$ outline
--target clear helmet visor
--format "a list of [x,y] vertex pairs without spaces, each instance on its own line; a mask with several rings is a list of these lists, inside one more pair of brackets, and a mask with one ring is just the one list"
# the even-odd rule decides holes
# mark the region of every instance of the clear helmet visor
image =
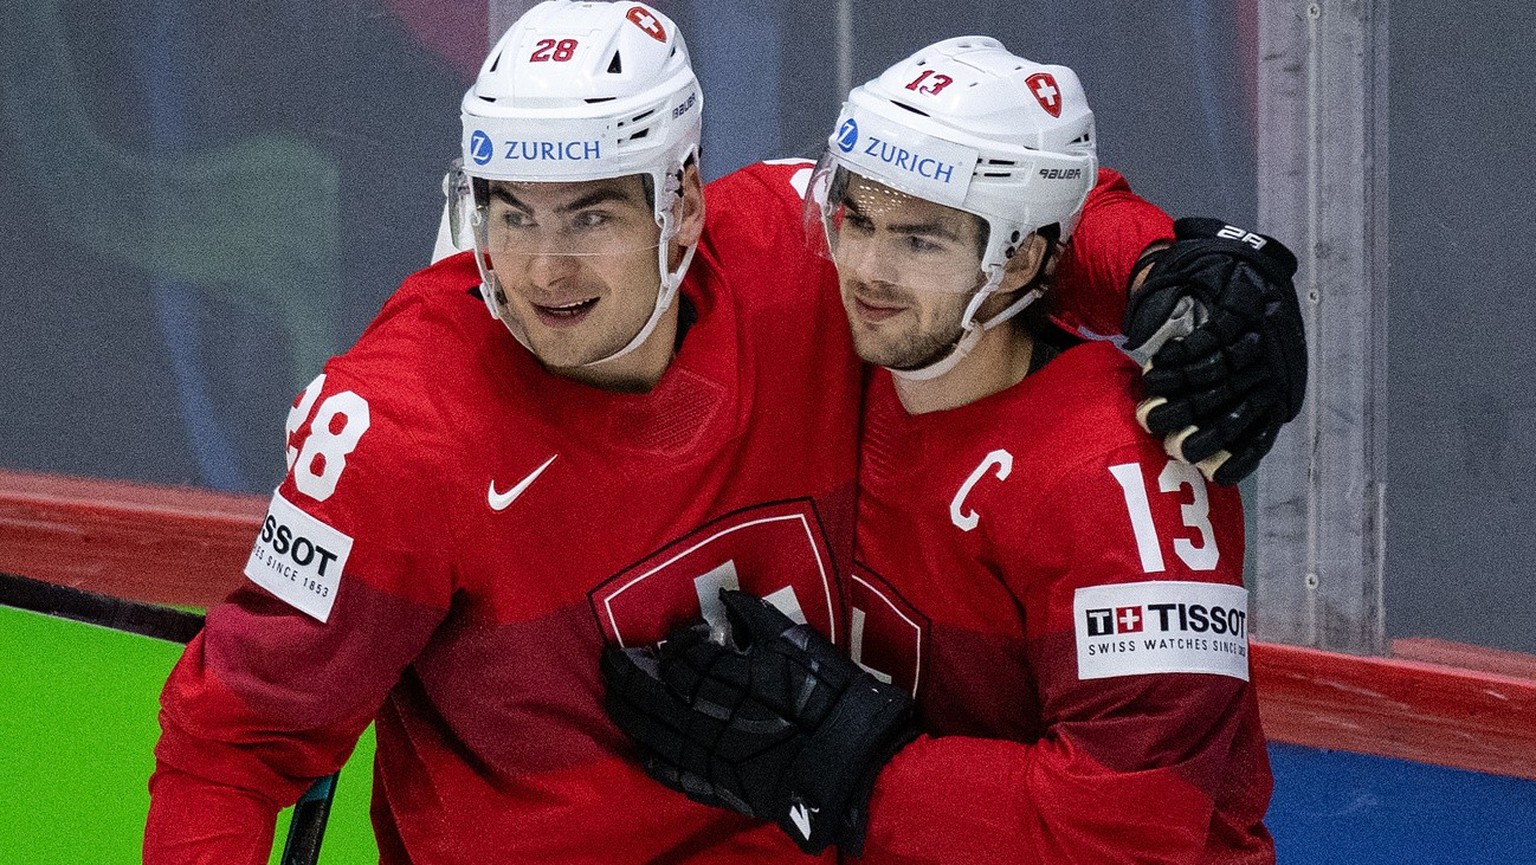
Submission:
[[830,152],[820,161],[807,189],[805,215],[807,237],[812,249],[832,261],[837,269],[839,290],[858,354],[866,361],[889,368],[905,379],[935,378],[953,368],[979,340],[983,331],[1005,321],[1039,296],[1039,286],[1026,286],[1000,308],[983,312],[984,305],[1002,283],[1006,266],[984,268],[992,226],[983,217],[920,197],[842,166]]
[[837,163],[829,154],[818,164],[807,191],[804,214],[807,241],[814,251],[836,264],[841,283],[853,281],[912,292],[971,295],[988,282],[981,266],[989,235],[988,221],[976,215],[918,197],[853,171]]
[[471,178],[461,172],[449,182],[454,203],[450,210],[451,229],[461,247],[473,243],[481,252],[512,258],[543,256],[628,256],[643,252],[653,253],[665,242],[654,210],[650,176],[638,174],[588,181],[508,181]]
[[633,348],[650,330],[670,293],[661,278],[669,243],[654,207],[651,177],[642,173],[587,181],[509,181],[472,178],[459,169],[448,176],[450,230],[458,247],[473,247],[488,308],[526,346],[548,364],[574,366],[611,359]]

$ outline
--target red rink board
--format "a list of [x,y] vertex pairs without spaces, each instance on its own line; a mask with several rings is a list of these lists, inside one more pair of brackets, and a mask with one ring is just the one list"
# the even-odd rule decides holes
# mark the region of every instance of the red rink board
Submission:
[[1536,657],[1431,639],[1394,640],[1392,657],[1357,657],[1292,646],[1254,643],[1251,661],[1266,733],[1271,740],[1392,757],[1536,780]]
[[206,607],[222,599],[242,578],[242,571],[267,504],[264,497],[0,470],[0,571],[110,595],[161,604]]
[[[1267,735],[1274,741],[1393,757],[1507,776],[1536,779],[1536,657],[1431,639],[1395,640],[1392,658],[1360,657],[1276,644],[1253,643],[1251,661]],[[267,502],[264,497],[0,470],[0,571],[151,603],[206,607],[219,600],[238,583]]]

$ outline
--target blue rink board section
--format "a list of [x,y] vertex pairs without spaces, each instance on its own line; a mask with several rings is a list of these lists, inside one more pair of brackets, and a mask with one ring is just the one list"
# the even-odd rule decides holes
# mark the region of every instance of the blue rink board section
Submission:
[[1275,837],[1280,865],[1536,865],[1536,781],[1520,780],[1386,758],[1273,743],[1269,747],[1275,779],[1275,791],[1266,823]]

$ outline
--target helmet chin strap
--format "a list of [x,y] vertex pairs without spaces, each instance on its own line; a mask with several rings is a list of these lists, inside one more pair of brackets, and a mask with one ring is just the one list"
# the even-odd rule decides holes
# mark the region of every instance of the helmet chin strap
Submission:
[[[630,341],[626,345],[608,356],[579,365],[584,368],[611,362],[629,354],[645,343],[674,302],[683,278],[692,261],[697,245],[687,246],[677,268],[669,268],[670,244],[677,231],[673,217],[669,209],[660,216],[661,233],[658,248],[658,270],[661,275],[656,302],[649,318]],[[668,176],[665,194],[676,197],[676,203],[682,200],[683,171],[679,170],[676,174]]]
[[934,379],[952,370],[979,342],[985,332],[1015,316],[1045,293],[1040,283],[1043,279],[1043,272],[1022,289],[1019,298],[986,321],[978,323],[974,317],[986,299],[994,293],[1003,276],[1003,268],[993,268],[987,283],[978,289],[968,305],[962,320],[961,332],[944,355],[920,367],[912,369],[900,369],[887,367],[895,376],[908,381],[924,381]]
[[961,330],[945,354],[917,368],[901,369],[887,367],[895,376],[908,381],[925,381],[935,379],[950,371],[976,347],[985,332],[1011,319],[1044,294],[1051,259],[1060,249],[1059,243],[1047,235],[1047,246],[1033,277],[1019,289],[1020,295],[1016,300],[984,322],[977,323],[975,317],[986,299],[995,293],[1005,274],[1007,260],[987,267],[988,277],[969,302],[962,318]]
[[633,338],[623,347],[608,356],[580,365],[585,368],[609,362],[625,356],[641,346],[649,337],[661,319],[674,302],[683,277],[692,259],[697,246],[690,246],[685,250],[681,261],[675,270],[666,269],[665,259],[669,250],[669,244],[664,242],[661,248],[663,278],[659,285],[656,303],[652,313],[646,322]]
[[[583,368],[614,361],[629,354],[645,343],[674,302],[682,281],[696,252],[697,245],[686,247],[677,268],[669,268],[671,241],[677,234],[671,213],[664,213],[659,218],[661,233],[657,249],[658,270],[661,275],[652,312],[640,329],[625,345],[607,356],[578,365]],[[520,345],[532,353],[533,349],[525,335],[500,313],[502,288],[497,277],[486,261],[477,241],[474,253],[476,262],[482,278],[482,290],[487,308],[492,317],[501,321]],[[680,169],[667,186],[667,194],[681,197],[682,173]],[[477,210],[470,218],[477,221],[482,218]]]
[[[677,269],[668,269],[665,262],[669,249],[669,242],[664,241],[660,248],[661,265],[663,276],[659,284],[656,302],[649,318],[632,339],[624,346],[605,357],[579,365],[581,367],[588,367],[612,361],[631,353],[646,341],[675,300],[679,287],[695,253],[696,245],[686,248]],[[482,264],[480,268],[482,277],[482,289],[492,316],[504,324],[518,343],[533,353],[533,349],[525,335],[511,325],[497,310],[499,304],[496,296],[503,292],[495,273]],[[478,263],[480,259],[478,251],[476,257]]]

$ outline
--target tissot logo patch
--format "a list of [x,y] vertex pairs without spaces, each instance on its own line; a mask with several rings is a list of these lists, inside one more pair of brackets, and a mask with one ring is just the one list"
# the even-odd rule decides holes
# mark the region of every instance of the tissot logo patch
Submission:
[[279,598],[320,621],[327,622],[339,585],[340,576],[353,544],[353,539],[287,502],[280,494],[275,494],[244,571],[247,577]]
[[1211,673],[1249,680],[1247,616],[1248,592],[1239,586],[1176,581],[1151,581],[1080,588],[1074,594],[1074,624],[1080,680],[1158,673]]

